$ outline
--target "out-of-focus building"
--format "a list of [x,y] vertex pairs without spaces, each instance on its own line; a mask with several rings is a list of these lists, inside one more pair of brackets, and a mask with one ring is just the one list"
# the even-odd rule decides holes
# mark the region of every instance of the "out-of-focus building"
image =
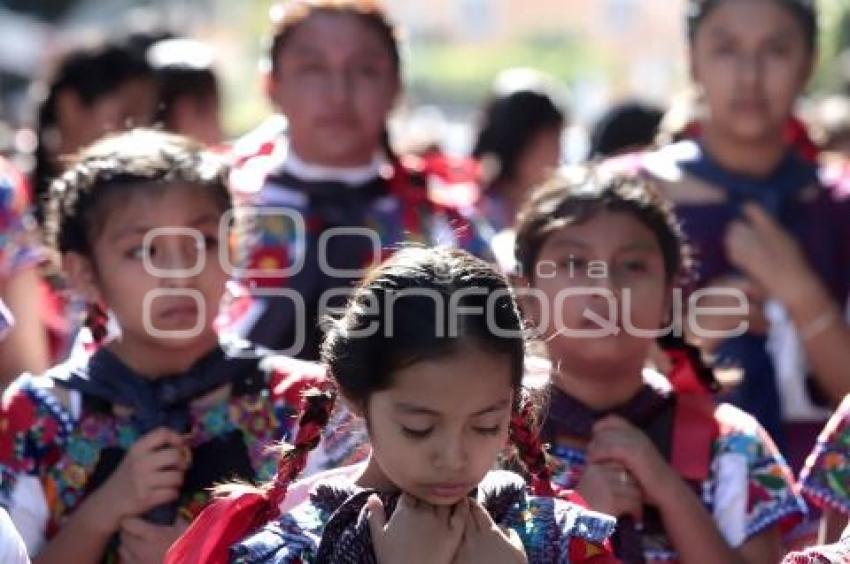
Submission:
[[413,41],[422,38],[439,38],[458,43],[471,42],[502,42],[551,35],[567,35],[590,45],[603,54],[615,73],[605,77],[611,96],[639,92],[647,98],[667,99],[674,85],[682,83],[685,39],[684,20],[685,0],[430,0],[426,1],[388,0],[388,5],[398,21],[404,22],[405,30]]

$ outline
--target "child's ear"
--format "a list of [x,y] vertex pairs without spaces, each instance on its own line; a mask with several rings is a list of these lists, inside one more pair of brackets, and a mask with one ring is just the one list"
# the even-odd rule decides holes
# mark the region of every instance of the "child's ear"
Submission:
[[284,100],[283,89],[279,72],[269,69],[262,74],[262,87],[267,99],[275,110],[286,116],[287,107]]
[[99,303],[101,300],[101,293],[93,263],[90,258],[75,252],[67,252],[62,257],[62,267],[75,291],[89,303]]

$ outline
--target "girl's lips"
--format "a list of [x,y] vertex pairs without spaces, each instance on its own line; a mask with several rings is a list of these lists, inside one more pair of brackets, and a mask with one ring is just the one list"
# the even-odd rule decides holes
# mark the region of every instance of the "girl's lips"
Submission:
[[159,318],[167,320],[177,320],[197,317],[198,313],[198,306],[194,302],[170,306],[160,311]]

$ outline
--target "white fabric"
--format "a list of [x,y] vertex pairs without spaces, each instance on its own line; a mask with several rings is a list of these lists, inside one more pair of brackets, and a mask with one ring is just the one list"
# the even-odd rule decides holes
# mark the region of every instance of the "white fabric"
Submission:
[[1,298],[0,301],[0,340],[6,337],[13,326],[15,321],[13,315]]
[[323,181],[340,182],[352,186],[359,186],[379,176],[381,167],[386,164],[386,159],[377,152],[370,163],[359,167],[351,167],[339,168],[307,163],[290,149],[283,164],[283,170],[305,181]]
[[367,462],[365,461],[360,463],[341,467],[317,473],[301,480],[294,481],[288,488],[286,496],[279,507],[281,514],[285,514],[295,507],[308,499],[310,493],[318,482],[330,479],[339,479],[352,482],[362,473],[366,466]]
[[28,564],[30,561],[27,553],[27,549],[20,535],[16,529],[14,524],[4,509],[0,508],[0,561],[4,564]]
[[[11,503],[8,509],[11,519],[21,536],[29,554],[34,556],[39,552],[46,540],[46,527],[49,516],[48,506],[45,493],[39,480],[35,476],[21,475],[16,481],[11,498]],[[3,558],[0,562],[7,562]]]
[[802,421],[811,422],[826,421],[830,415],[829,411],[816,405],[811,401],[806,386],[806,377],[808,369],[804,348],[800,340],[796,329],[785,307],[773,299],[765,304],[765,314],[770,324],[767,342],[767,350],[773,361],[784,421]]
[[747,504],[748,480],[749,474],[746,456],[734,453],[724,453],[714,461],[715,467],[716,482],[714,498],[713,518],[725,540],[733,547],[739,547],[747,539]]

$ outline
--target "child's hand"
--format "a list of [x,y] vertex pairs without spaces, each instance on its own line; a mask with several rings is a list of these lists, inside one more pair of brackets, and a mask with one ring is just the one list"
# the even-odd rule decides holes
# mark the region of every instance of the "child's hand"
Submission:
[[592,438],[588,446],[587,455],[589,464],[615,462],[621,464],[637,482],[637,486],[642,490],[645,499],[651,504],[658,506],[666,501],[665,494],[673,489],[668,487],[679,482],[680,478],[664,459],[646,435],[640,430],[622,418],[615,416],[607,416],[594,425]]
[[469,499],[469,513],[460,547],[452,564],[474,564],[485,561],[489,564],[526,564],[528,560],[521,540],[514,530],[501,528],[495,524],[487,511],[475,500]]
[[190,463],[190,456],[183,437],[174,431],[164,428],[159,428],[140,438],[129,450],[118,467],[98,491],[105,515],[111,517],[117,528],[124,518],[138,516],[155,507],[177,499],[184,478],[184,474]]
[[589,462],[586,467],[576,487],[576,491],[581,495],[591,509],[617,517],[631,515],[638,522],[642,522],[643,494],[636,480],[622,463],[616,462]]
[[397,506],[391,518],[387,521],[383,505],[377,496],[370,497],[367,503],[368,518],[376,559],[379,564],[451,564],[460,544],[468,518],[469,510],[468,502],[464,500],[453,506],[434,506],[418,500],[407,494],[402,494]]
[[168,549],[187,529],[189,523],[179,517],[174,525],[167,526],[155,525],[138,518],[129,518],[122,521],[121,526],[119,554],[122,564],[161,564]]
[[750,203],[743,207],[743,211],[747,221],[734,221],[727,230],[724,241],[728,257],[733,264],[766,289],[770,295],[786,303],[792,301],[805,289],[817,284],[816,275],[812,272],[798,243],[784,228],[759,205]]

